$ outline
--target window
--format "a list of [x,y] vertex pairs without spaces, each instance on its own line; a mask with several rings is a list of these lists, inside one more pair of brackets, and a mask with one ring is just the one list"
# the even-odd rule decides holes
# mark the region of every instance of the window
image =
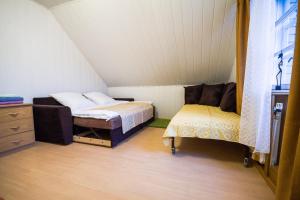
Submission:
[[276,31],[275,35],[276,39],[276,43],[274,57],[275,64],[274,67],[274,76],[273,84],[275,85],[277,84],[276,75],[279,72],[278,65],[281,60],[282,55],[282,77],[281,81],[282,87],[281,89],[289,89],[292,67],[294,52],[295,42],[296,28],[297,10],[297,6],[298,0],[276,0],[276,18],[275,25]]

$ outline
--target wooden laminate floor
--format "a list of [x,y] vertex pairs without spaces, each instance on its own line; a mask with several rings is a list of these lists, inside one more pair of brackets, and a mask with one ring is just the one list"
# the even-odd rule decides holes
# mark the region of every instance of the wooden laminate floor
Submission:
[[182,199],[191,200],[195,199],[208,200],[271,200],[275,197],[255,167],[245,169],[242,164],[242,152],[239,145],[214,141],[194,139],[186,139],[178,142],[180,149],[175,156],[171,155],[169,149],[162,144],[162,136],[164,129],[154,128],[146,128],[113,149],[96,146],[74,143],[67,146],[63,146],[38,142],[32,147],[15,153],[0,157],[0,196],[7,200],[12,199],[35,199],[39,200],[52,199],[58,200],[63,199],[73,200],[78,199],[98,199],[109,200],[113,199],[132,200],[175,200]]

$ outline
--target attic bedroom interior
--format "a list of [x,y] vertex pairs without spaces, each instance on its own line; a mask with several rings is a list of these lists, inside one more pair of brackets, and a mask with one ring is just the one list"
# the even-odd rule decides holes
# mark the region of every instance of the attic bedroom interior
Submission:
[[0,200],[80,199],[133,200],[201,200],[300,200],[300,78],[300,17],[298,0],[0,0]]

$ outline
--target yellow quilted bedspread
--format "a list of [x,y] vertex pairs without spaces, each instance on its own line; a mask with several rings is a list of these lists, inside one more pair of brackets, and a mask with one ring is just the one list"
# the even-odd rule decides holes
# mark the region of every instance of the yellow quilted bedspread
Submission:
[[164,137],[195,137],[207,139],[213,139],[229,141],[234,142],[238,142],[239,140],[240,120],[240,116],[235,113],[231,112],[223,112],[219,107],[215,107],[200,105],[184,105],[181,109],[173,118],[167,128],[163,136]]

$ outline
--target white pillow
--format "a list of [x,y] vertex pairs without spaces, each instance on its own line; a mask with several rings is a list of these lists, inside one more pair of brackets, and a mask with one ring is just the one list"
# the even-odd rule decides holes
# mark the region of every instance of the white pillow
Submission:
[[100,92],[90,92],[82,94],[87,98],[92,101],[98,105],[104,105],[116,102],[117,101],[108,96]]
[[97,105],[91,101],[83,96],[82,94],[78,93],[69,92],[65,92],[63,93],[59,93],[51,94],[50,96],[57,100],[60,103],[65,106],[71,107],[70,108],[72,112],[78,109],[81,109],[91,107]]

